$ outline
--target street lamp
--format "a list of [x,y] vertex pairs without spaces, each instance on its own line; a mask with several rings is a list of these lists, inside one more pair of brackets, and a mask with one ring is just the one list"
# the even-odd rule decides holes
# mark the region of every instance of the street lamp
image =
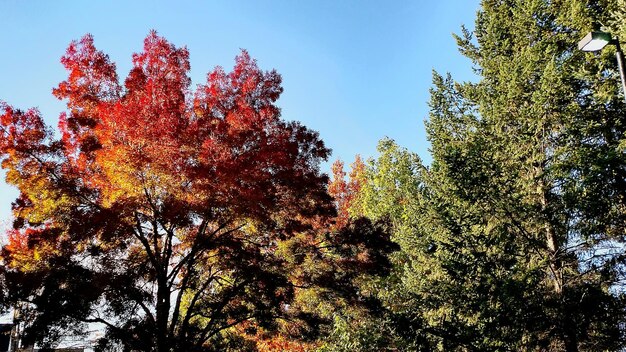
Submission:
[[611,44],[616,46],[616,56],[621,79],[625,102],[626,102],[626,73],[624,65],[624,56],[620,46],[619,40],[616,38],[612,38],[611,34],[606,32],[589,32],[578,44],[578,48],[583,51],[592,52],[602,50],[606,45]]

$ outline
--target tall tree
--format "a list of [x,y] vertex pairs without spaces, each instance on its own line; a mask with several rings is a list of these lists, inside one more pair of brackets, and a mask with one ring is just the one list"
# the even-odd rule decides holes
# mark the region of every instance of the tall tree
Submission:
[[623,280],[624,230],[626,223],[626,158],[623,152],[625,110],[615,61],[609,50],[596,56],[578,51],[575,45],[589,31],[610,22],[616,1],[483,0],[473,33],[465,29],[457,39],[461,52],[472,61],[479,80],[475,83],[459,83],[435,73],[427,128],[434,162],[427,168],[411,167],[410,155],[388,141],[382,141],[381,157],[369,166],[359,200],[374,217],[382,211],[395,219],[395,239],[403,248],[401,292],[386,304],[407,315],[426,342],[424,349],[471,351],[526,350],[581,351],[618,350],[625,345]]
[[[365,212],[360,212],[357,204],[365,178],[365,165],[358,155],[350,167],[350,173],[345,173],[343,161],[336,161],[332,166],[332,177],[329,187],[329,192],[334,198],[338,213],[331,227],[342,229],[354,229],[350,232],[357,236],[343,236],[354,241],[362,238],[378,251],[369,251],[361,250],[359,254],[352,252],[362,260],[358,261],[350,260],[345,247],[338,253],[343,253],[344,261],[352,267],[358,265],[358,269],[338,270],[342,272],[355,272],[349,277],[357,290],[349,297],[361,303],[357,305],[344,301],[339,301],[328,314],[333,320],[333,327],[330,335],[325,338],[318,351],[323,352],[371,351],[389,349],[406,350],[405,346],[398,346],[389,331],[392,325],[388,310],[383,305],[380,293],[388,289],[388,278],[394,275],[392,260],[399,248],[396,243],[389,241],[390,225],[388,217],[366,217]],[[374,225],[374,231],[368,230],[370,220]],[[323,306],[330,306],[326,302]],[[325,301],[324,298],[316,301]],[[378,230],[382,235],[377,235]]]
[[[310,338],[321,328],[315,314],[291,306],[300,287],[326,287],[329,292],[350,291],[348,281],[336,282],[326,269],[322,278],[303,275],[302,262],[285,258],[284,242],[329,235],[318,226],[336,214],[327,190],[328,177],[320,172],[318,164],[330,154],[316,133],[295,122],[284,122],[275,103],[282,91],[280,76],[275,71],[263,72],[244,50],[236,59],[234,70],[226,72],[218,66],[194,92],[190,88],[188,52],[152,32],[145,40],[143,51],[133,55],[133,67],[122,85],[107,55],[96,49],[90,35],[71,43],[61,61],[70,74],[52,93],[67,102],[68,111],[59,117],[59,141],[35,108],[23,112],[4,103],[0,107],[0,156],[9,183],[19,188],[20,195],[13,204],[14,225],[8,245],[2,247],[2,284],[8,288],[4,301],[19,305],[27,326],[27,339],[52,346],[64,333],[81,333],[89,322],[105,325],[107,332],[97,348],[151,351],[202,351],[252,348],[245,334],[259,328],[271,332],[289,324],[291,337]],[[332,237],[331,246],[321,247],[316,239],[298,250],[300,255],[321,258],[332,265],[334,258],[345,258],[347,263],[330,267],[349,269],[369,260],[357,258],[359,251],[376,250],[354,232],[373,228],[367,224]],[[343,257],[334,253],[342,248]]]

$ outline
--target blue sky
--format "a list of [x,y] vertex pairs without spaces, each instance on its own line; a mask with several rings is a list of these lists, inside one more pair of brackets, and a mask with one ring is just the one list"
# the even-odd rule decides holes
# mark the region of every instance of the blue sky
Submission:
[[[428,163],[430,159],[423,122],[427,115],[432,70],[451,72],[457,80],[469,80],[473,78],[470,62],[459,54],[451,34],[460,32],[462,23],[472,29],[479,0],[349,1],[345,0],[277,1],[262,0],[256,1],[43,1],[0,0],[0,99],[18,108],[38,107],[50,125],[54,126],[65,104],[51,96],[51,89],[67,76],[59,61],[70,41],[89,33],[94,35],[96,46],[108,54],[117,65],[119,75],[123,79],[130,68],[132,53],[141,50],[143,39],[152,28],[178,46],[188,46],[194,84],[204,82],[206,73],[218,64],[230,70],[240,49],[247,49],[263,69],[276,69],[283,77],[284,93],[279,101],[284,119],[301,121],[309,127],[320,132],[322,138],[333,151],[332,159],[352,160],[357,153],[365,157],[374,156],[377,141],[387,136],[420,155]],[[11,202],[18,193],[0,180],[0,229],[8,224]]]

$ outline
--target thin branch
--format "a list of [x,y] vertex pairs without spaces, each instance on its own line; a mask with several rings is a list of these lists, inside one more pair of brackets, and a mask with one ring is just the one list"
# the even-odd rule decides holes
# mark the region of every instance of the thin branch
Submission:
[[139,217],[136,211],[134,214],[136,225],[137,232],[132,231],[132,233],[142,244],[147,254],[150,261],[154,267],[157,272],[160,270],[160,264],[158,260],[155,256],[149,243],[143,231]]
[[[191,318],[195,315],[194,308],[200,297],[213,281],[218,279],[217,273],[218,275],[221,271],[221,269],[216,272],[211,274],[202,285],[199,289],[197,289],[188,306],[187,311],[183,320],[181,331],[186,331],[189,325]],[[221,310],[227,304],[220,305],[220,310]]]
[[213,330],[213,332],[211,332],[210,325],[207,326],[202,333],[199,342],[200,345],[204,344],[209,339],[216,334],[224,330],[248,320],[252,319],[256,315],[252,314],[250,314],[246,316],[236,320],[228,324],[222,326]]

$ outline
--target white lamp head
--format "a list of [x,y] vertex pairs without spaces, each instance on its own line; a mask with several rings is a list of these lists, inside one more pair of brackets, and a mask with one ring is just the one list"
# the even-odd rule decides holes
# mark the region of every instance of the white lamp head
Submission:
[[578,47],[581,50],[590,52],[602,50],[607,44],[611,43],[612,38],[610,33],[602,32],[590,32],[579,42]]

